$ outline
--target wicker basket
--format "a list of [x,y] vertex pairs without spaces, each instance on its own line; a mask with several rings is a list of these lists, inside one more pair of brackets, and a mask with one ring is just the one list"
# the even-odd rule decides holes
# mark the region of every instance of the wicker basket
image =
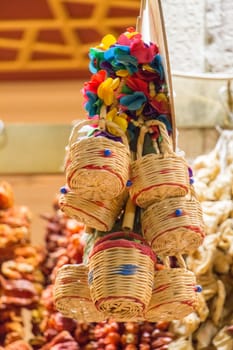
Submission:
[[152,297],[148,307],[145,313],[145,319],[150,322],[179,320],[192,313],[196,309],[198,301],[196,289],[196,279],[194,273],[190,271],[184,266],[177,268],[170,268],[166,267],[165,269],[159,271],[155,271],[154,280],[154,287],[152,293]]
[[[135,204],[143,208],[147,207],[155,201],[170,197],[183,196],[187,194],[190,186],[189,181],[188,166],[184,158],[178,156],[173,152],[170,138],[168,135],[164,124],[155,120],[147,123],[147,127],[145,126],[142,127],[138,141],[137,154],[137,160],[131,163],[131,180],[132,184],[129,189],[130,195]],[[156,154],[153,153],[142,156],[143,152],[144,137],[147,132],[150,132],[150,127],[155,125],[158,126],[160,131],[160,135],[162,139],[157,148],[160,153]]]
[[127,321],[138,321],[143,319],[143,313],[147,306],[151,297],[154,271],[155,257],[151,249],[141,236],[133,233],[118,232],[106,236],[97,241],[89,258],[89,277],[90,293],[94,303],[99,311],[103,312],[106,318],[111,317],[120,322]]
[[56,309],[60,312],[65,316],[75,319],[79,321],[88,322],[96,322],[103,321],[104,317],[95,307],[91,299],[88,284],[88,270],[87,266],[80,264],[68,264],[62,266],[58,271],[56,277],[54,287],[54,301]]
[[158,254],[171,256],[179,254],[177,253],[185,254],[189,253],[197,249],[201,245],[205,235],[204,230],[204,225],[201,206],[199,202],[193,196],[169,198],[154,203],[145,210],[141,217],[143,237],[151,244],[153,250]]
[[80,197],[77,193],[72,191],[68,191],[67,193],[61,195],[59,199],[60,209],[67,215],[83,223],[89,227],[102,231],[110,231],[112,228],[118,216],[125,201],[126,193],[123,193],[117,197],[111,200],[93,201],[88,200]]
[[106,121],[103,125],[116,129],[121,136],[116,139],[119,141],[102,136],[96,137],[92,136],[76,141],[76,136],[78,132],[89,121],[85,121],[75,125],[71,135],[68,148],[69,153],[66,171],[66,177],[67,183],[70,189],[74,190],[77,194],[83,198],[94,201],[98,201],[103,199],[110,200],[120,195],[125,190],[129,175],[130,157],[128,141],[125,134],[117,125],[112,122]]

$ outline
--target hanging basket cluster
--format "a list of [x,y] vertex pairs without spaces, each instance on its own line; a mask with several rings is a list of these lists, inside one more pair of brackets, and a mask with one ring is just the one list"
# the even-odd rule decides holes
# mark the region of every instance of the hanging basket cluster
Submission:
[[[141,34],[130,28],[116,39],[111,35],[105,36],[99,46],[90,50],[90,69],[93,74],[90,81],[83,85],[84,106],[88,114],[88,120],[75,124],[69,140],[65,167],[66,185],[62,188],[60,198],[60,207],[63,212],[90,227],[94,245],[89,249],[87,262],[81,265],[65,265],[58,270],[54,291],[55,307],[66,316],[92,322],[113,317],[117,321],[152,321],[167,320],[184,317],[195,309],[197,301],[195,275],[187,269],[181,254],[187,254],[194,250],[201,244],[204,237],[204,228],[201,209],[193,190],[190,170],[184,158],[177,155],[172,146],[173,127],[164,70],[158,46],[152,43],[148,44],[142,41]],[[176,265],[172,265],[169,260],[171,256],[176,257]],[[84,133],[82,129],[88,125],[88,130]],[[164,268],[158,270],[158,263]]]

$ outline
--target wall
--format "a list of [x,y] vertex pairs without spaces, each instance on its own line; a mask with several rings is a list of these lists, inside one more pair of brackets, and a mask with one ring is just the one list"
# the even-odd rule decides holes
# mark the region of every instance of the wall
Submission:
[[233,72],[233,20],[233,11],[232,0],[163,0],[164,13],[165,17],[167,34],[172,67],[175,70],[186,72],[199,72]]

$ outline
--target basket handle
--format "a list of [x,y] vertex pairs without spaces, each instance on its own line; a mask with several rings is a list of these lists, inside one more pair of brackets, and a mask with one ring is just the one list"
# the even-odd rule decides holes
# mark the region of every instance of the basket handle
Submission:
[[115,129],[120,136],[124,145],[126,146],[129,151],[129,144],[128,139],[126,135],[122,129],[115,123],[111,121],[107,121],[106,118],[106,106],[102,106],[100,112],[99,119],[85,120],[82,121],[75,124],[71,132],[68,144],[69,148],[70,148],[73,143],[77,141],[78,133],[80,129],[84,126],[89,125],[97,125],[100,130],[104,131],[106,130],[106,126],[108,126]]
[[162,122],[155,120],[145,122],[145,125],[142,126],[140,132],[137,145],[137,159],[141,158],[143,153],[143,149],[145,134],[151,131],[151,127],[154,126],[158,126],[159,128],[160,134],[162,137],[162,139],[160,143],[160,151],[163,156],[166,156],[170,154],[174,154],[172,146],[171,140],[168,134],[165,126]]
[[83,127],[89,125],[94,125],[98,124],[98,120],[84,120],[77,122],[72,129],[71,132],[69,139],[68,146],[71,147],[73,143],[77,141],[78,135],[79,130]]
[[[185,269],[187,268],[186,265],[185,261],[182,255],[180,254],[178,254],[175,256],[179,265],[179,268],[183,268]],[[172,268],[171,267],[170,264],[170,260],[168,256],[164,257],[163,258],[164,266],[168,269]]]

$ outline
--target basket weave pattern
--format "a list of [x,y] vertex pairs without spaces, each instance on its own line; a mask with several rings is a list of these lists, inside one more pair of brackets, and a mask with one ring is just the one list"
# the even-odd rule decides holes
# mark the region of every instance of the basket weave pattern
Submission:
[[146,319],[151,322],[156,322],[165,320],[169,321],[177,319],[181,319],[194,311],[197,303],[197,295],[195,291],[196,280],[194,273],[184,268],[174,268],[170,269],[166,269],[155,272],[154,286],[150,303],[145,314]]
[[148,305],[151,298],[154,272],[154,256],[149,246],[143,245],[140,243],[131,241],[124,239],[111,240],[106,238],[95,247],[89,260],[89,277],[90,293],[94,303],[98,309],[107,317],[112,317],[118,321],[131,320],[138,320],[142,318],[143,312]]
[[95,322],[102,321],[104,318],[102,314],[96,309],[92,302],[88,285],[88,280],[87,278],[88,270],[87,266],[81,264],[79,265],[74,264],[74,265],[67,264],[62,266],[58,271],[56,277],[54,287],[54,300],[56,309],[61,312],[64,316],[69,317],[76,319],[80,321],[89,322]]
[[68,193],[61,195],[59,201],[61,210],[69,216],[83,223],[89,227],[91,227],[101,231],[110,231],[121,210],[124,200],[125,195],[121,195],[111,200],[104,200],[96,202],[87,200],[81,197],[75,192],[69,191]]
[[[70,164],[66,170],[66,177],[68,186],[84,199],[94,200],[111,199],[120,195],[125,188],[126,183],[128,179],[129,167],[129,152],[125,145],[120,142],[113,141],[103,137],[92,137],[78,141],[70,147]],[[110,150],[111,155],[107,157],[104,154],[104,150]]]
[[140,208],[146,208],[155,201],[170,197],[184,196],[188,193],[189,187],[189,183],[188,166],[184,158],[177,156],[172,150],[172,146],[166,130],[162,122],[154,121],[150,124],[159,126],[160,133],[162,140],[159,145],[160,150],[160,154],[147,154],[142,157],[144,137],[145,133],[149,131],[149,128],[142,128],[138,142],[137,153],[137,159],[131,165],[131,173],[132,185],[129,190],[132,199]]
[[[66,180],[69,188],[74,191],[83,198],[94,201],[105,199],[110,200],[116,197],[122,193],[126,187],[126,183],[129,176],[130,154],[127,137],[117,125],[112,122],[105,121],[106,110],[103,106],[99,121],[83,121],[76,124],[72,130],[67,149]],[[84,126],[96,123],[100,125],[99,131],[103,133],[96,136],[79,137],[80,132]],[[115,139],[108,138],[104,131],[108,126],[118,131],[121,136]]]
[[171,256],[179,253],[186,254],[192,252],[200,246],[204,237],[204,225],[200,203],[194,198],[189,199],[182,197],[177,198],[168,198],[162,201],[156,202],[147,208],[142,215],[142,229],[144,237],[150,242],[153,249],[155,251],[159,254]]

